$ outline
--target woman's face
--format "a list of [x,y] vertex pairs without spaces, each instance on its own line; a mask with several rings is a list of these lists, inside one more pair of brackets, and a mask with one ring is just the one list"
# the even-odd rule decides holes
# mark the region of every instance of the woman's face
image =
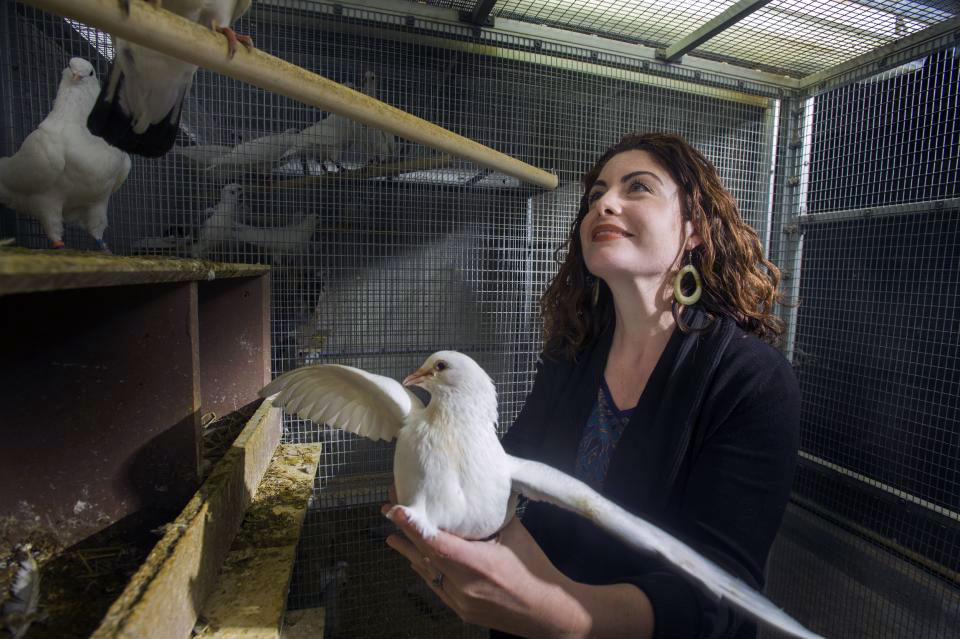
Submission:
[[597,180],[588,193],[589,209],[580,226],[580,236],[585,262],[590,272],[610,283],[617,279],[648,280],[662,281],[665,274],[674,270],[684,250],[693,249],[700,241],[694,233],[692,223],[683,220],[678,188],[670,174],[647,151],[633,150],[614,155],[604,166]]

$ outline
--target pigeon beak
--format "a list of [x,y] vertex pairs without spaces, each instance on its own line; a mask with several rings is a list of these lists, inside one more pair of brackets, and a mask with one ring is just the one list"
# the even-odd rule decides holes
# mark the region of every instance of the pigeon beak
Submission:
[[431,370],[421,368],[408,375],[402,382],[403,386],[408,386],[420,383],[422,381],[426,378],[434,376]]

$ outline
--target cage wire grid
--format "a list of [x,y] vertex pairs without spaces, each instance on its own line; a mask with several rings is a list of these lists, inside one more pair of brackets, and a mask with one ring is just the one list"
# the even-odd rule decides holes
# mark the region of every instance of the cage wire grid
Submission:
[[[726,61],[739,65],[799,77],[828,68],[957,15],[958,5],[950,0],[905,1],[901,0],[771,0],[698,47],[694,55]],[[495,4],[491,15],[603,36],[660,48],[668,46],[739,3],[734,0],[693,0],[601,2],[597,0],[540,0],[534,1],[502,0]],[[467,10],[477,3],[454,3]]]
[[[959,476],[958,371],[957,51],[945,49],[886,73],[803,99],[780,100],[723,90],[723,77],[673,79],[639,74],[640,61],[622,58],[605,67],[587,55],[557,58],[528,50],[506,58],[420,42],[423,29],[381,19],[373,12],[338,13],[333,5],[301,1],[285,8],[256,8],[235,26],[268,52],[359,89],[373,72],[377,98],[559,175],[561,188],[547,193],[400,139],[389,149],[346,121],[332,123],[358,141],[333,160],[310,149],[293,152],[283,135],[319,125],[330,116],[310,107],[200,69],[190,93],[177,150],[158,160],[135,159],[129,180],[111,201],[107,240],[116,253],[182,256],[273,264],[272,363],[275,374],[309,363],[339,362],[400,379],[436,349],[455,348],[474,355],[497,382],[502,430],[510,426],[530,388],[540,341],[536,302],[555,270],[554,251],[563,241],[580,199],[578,179],[605,147],[630,130],[676,130],[714,161],[747,220],[780,256],[800,256],[793,361],[803,392],[803,441],[794,502],[770,560],[769,593],[777,603],[831,637],[949,637],[957,614]],[[378,512],[390,483],[392,448],[287,417],[284,438],[287,442],[324,441],[324,451],[299,550],[289,602],[292,608],[325,606],[330,637],[482,637],[482,630],[461,625],[383,541],[391,528]],[[9,33],[3,52],[12,67],[10,138],[18,145],[49,110],[61,70],[72,55],[86,57],[104,80],[113,50],[104,35],[12,2],[4,5]],[[35,221],[17,216],[18,243],[41,248],[46,240]],[[803,244],[784,250],[780,214],[803,230],[790,236]],[[789,154],[805,169],[795,188],[783,172]],[[70,247],[95,248],[87,235],[71,229],[65,238]],[[776,195],[770,188],[774,157],[781,163]],[[229,183],[241,186],[236,204],[223,191]],[[233,149],[233,162],[210,163]],[[798,135],[801,145],[774,144]]]
[[958,151],[958,55],[950,46],[877,75],[794,100],[787,107],[790,145],[783,166],[796,168],[784,182],[786,225],[784,263],[796,287],[795,337],[790,349],[802,392],[800,464],[794,486],[793,503],[771,557],[769,593],[800,614],[837,615],[827,636],[860,637],[954,637],[958,629],[960,548],[960,479],[954,461],[960,453],[958,302]]

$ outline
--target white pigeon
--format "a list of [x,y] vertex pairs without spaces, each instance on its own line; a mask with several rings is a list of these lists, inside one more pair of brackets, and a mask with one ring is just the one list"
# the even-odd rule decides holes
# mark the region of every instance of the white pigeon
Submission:
[[5,631],[0,634],[16,639],[23,637],[36,617],[40,594],[40,574],[38,565],[31,552],[31,544],[24,544],[16,548],[14,560],[17,566],[16,572],[7,597],[0,608],[2,615],[0,619],[0,630]]
[[249,173],[269,175],[278,162],[296,152],[301,140],[301,134],[296,129],[292,128],[281,133],[262,136],[239,144],[234,147],[227,153],[211,161],[208,170],[216,173],[219,178],[224,179],[235,178]]
[[175,156],[180,157],[202,169],[208,169],[213,166],[216,160],[230,153],[234,147],[225,145],[194,145],[188,146],[174,147],[172,152]]
[[86,119],[96,99],[100,86],[91,63],[81,58],[72,58],[63,72],[52,110],[36,129],[26,137],[16,154],[11,157],[0,158],[0,201],[15,210],[32,215],[39,220],[54,248],[63,248],[63,221],[79,224],[88,231],[101,249],[108,250],[102,236],[108,224],[107,211],[109,197],[124,183],[132,164],[127,154],[111,146],[87,130]]
[[[394,136],[376,127],[358,124],[352,141],[355,149],[361,156],[364,164],[379,163],[394,156],[396,152],[396,140]],[[366,71],[362,92],[368,96],[378,100],[378,79],[374,72]]]
[[[115,55],[109,77],[88,120],[90,131],[123,150],[147,157],[159,157],[171,149],[178,134],[183,101],[191,86],[197,66],[120,38],[114,38]],[[228,42],[228,55],[232,56],[238,41],[251,48],[253,41],[237,34],[229,27],[248,10],[252,0],[163,0],[162,8],[224,34]],[[148,0],[159,6],[162,0]],[[129,11],[130,0],[124,0]]]
[[[315,158],[325,171],[332,165],[336,168],[340,163],[346,150],[350,147],[356,123],[348,118],[331,112],[327,117],[301,130],[297,148],[301,155]],[[355,84],[346,81],[343,86],[355,90]]]
[[[327,424],[375,440],[395,441],[394,476],[398,506],[425,538],[432,538],[441,529],[467,539],[485,539],[502,529],[514,516],[517,493],[554,504],[584,516],[638,549],[657,553],[705,589],[749,615],[792,636],[807,639],[819,638],[759,593],[668,533],[620,508],[578,480],[544,464],[507,455],[496,434],[497,402],[495,386],[485,371],[468,356],[454,351],[440,351],[430,356],[421,367],[399,383],[389,378],[342,365],[319,365],[300,368],[281,375],[259,392],[287,411],[314,422]],[[431,397],[426,407],[406,386],[417,385],[429,392]]]
[[198,240],[191,248],[191,255],[195,258],[207,257],[212,250],[223,244],[234,242],[236,238],[236,216],[242,189],[239,184],[229,184],[223,187],[220,200],[216,206],[207,209],[208,216],[202,226]]
[[308,252],[308,246],[316,230],[317,220],[317,215],[307,215],[299,223],[280,227],[255,227],[237,222],[235,228],[236,240],[259,246],[270,256],[271,263],[280,264],[288,259],[305,256]]

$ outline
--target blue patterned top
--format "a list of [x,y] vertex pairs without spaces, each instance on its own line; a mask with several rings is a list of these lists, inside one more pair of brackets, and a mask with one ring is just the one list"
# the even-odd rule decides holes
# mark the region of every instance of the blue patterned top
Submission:
[[575,465],[575,476],[596,490],[600,490],[604,482],[612,455],[621,435],[633,412],[633,408],[622,410],[617,408],[605,379],[602,375],[598,392],[597,401],[585,426],[578,449]]

